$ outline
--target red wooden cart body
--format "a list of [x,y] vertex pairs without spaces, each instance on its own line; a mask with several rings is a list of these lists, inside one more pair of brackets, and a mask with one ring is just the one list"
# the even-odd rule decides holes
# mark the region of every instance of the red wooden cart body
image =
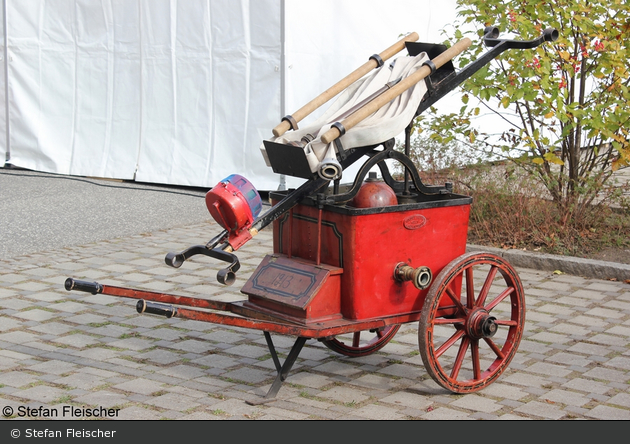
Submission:
[[[274,254],[267,256],[241,291],[249,295],[249,306],[256,306],[273,311],[276,315],[293,317],[306,323],[320,322],[340,318],[357,321],[419,312],[428,289],[418,290],[411,281],[402,282],[394,277],[397,264],[404,263],[414,268],[426,266],[436,275],[453,259],[465,253],[470,203],[470,197],[449,194],[424,197],[421,202],[377,208],[355,208],[345,205],[336,206],[326,205],[320,211],[313,201],[306,200],[273,223],[273,242]],[[322,280],[308,289],[305,283],[306,276],[312,276],[312,282]],[[304,292],[308,293],[307,297],[297,297]]]

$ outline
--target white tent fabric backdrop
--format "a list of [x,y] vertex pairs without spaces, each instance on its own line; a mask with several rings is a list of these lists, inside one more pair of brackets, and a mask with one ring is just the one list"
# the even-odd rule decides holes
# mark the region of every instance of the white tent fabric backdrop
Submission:
[[[12,166],[61,174],[123,179],[153,183],[210,187],[234,172],[245,176],[260,190],[278,189],[280,179],[265,163],[259,149],[262,140],[272,138],[271,130],[283,116],[294,111],[408,32],[418,31],[421,41],[434,42],[442,40],[438,31],[454,18],[454,0],[432,7],[430,1],[392,0],[387,2],[368,0],[59,0],[4,0],[3,28],[8,44],[4,47],[0,119],[4,124],[0,135],[1,153]],[[297,186],[303,179],[287,178],[287,186]]]

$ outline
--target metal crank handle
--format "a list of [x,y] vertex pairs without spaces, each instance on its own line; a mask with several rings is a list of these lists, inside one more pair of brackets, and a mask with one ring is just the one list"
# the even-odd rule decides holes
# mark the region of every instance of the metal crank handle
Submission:
[[184,261],[195,255],[201,254],[207,256],[226,262],[230,263],[229,266],[218,271],[217,276],[217,280],[224,285],[232,285],[236,279],[236,273],[240,268],[240,263],[236,255],[232,254],[232,248],[228,245],[222,248],[214,248],[210,249],[207,245],[196,245],[189,248],[180,253],[168,253],[165,258],[165,263],[170,266],[177,268],[181,266]]
[[227,230],[223,230],[222,232],[211,240],[204,246],[199,245],[191,247],[179,253],[170,252],[166,255],[165,260],[166,264],[174,268],[178,268],[182,266],[184,262],[192,256],[199,254],[205,254],[199,249],[213,249],[220,243],[227,238],[228,232]]

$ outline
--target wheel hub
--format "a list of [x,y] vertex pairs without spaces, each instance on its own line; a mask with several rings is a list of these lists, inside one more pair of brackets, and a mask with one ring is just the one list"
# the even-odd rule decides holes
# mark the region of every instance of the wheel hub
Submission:
[[485,309],[479,309],[470,313],[470,314],[466,322],[466,331],[469,336],[475,339],[489,338],[495,335],[498,329],[498,325],[495,317],[490,315]]

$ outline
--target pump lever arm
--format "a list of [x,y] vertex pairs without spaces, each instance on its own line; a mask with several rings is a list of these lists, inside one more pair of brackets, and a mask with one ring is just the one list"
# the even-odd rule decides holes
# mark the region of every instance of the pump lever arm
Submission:
[[221,284],[228,285],[232,285],[235,281],[236,277],[236,273],[240,268],[240,262],[236,255],[232,254],[232,249],[228,244],[224,244],[219,248],[215,247],[227,237],[227,230],[224,230],[223,232],[210,241],[205,245],[195,245],[190,247],[179,253],[169,252],[165,258],[165,263],[170,266],[176,268],[181,267],[186,260],[193,256],[201,254],[207,256],[226,262],[230,263],[229,266],[218,271],[217,275],[217,279]]

